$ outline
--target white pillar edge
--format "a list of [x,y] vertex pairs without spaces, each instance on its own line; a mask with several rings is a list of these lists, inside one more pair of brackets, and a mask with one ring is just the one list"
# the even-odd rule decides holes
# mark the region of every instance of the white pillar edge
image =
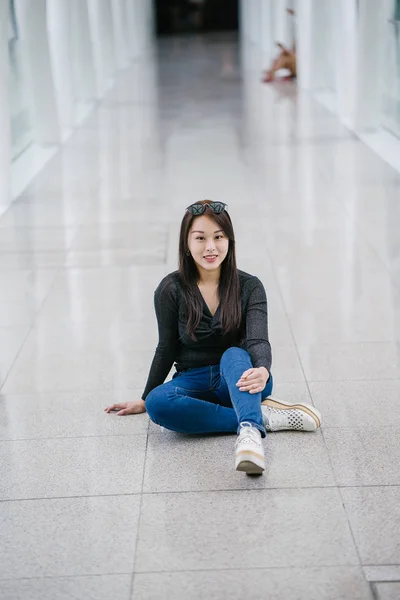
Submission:
[[58,113],[49,47],[47,24],[47,0],[19,0],[16,6],[20,28],[20,39],[22,47],[22,55],[27,67],[28,85],[30,92],[30,99],[34,140],[40,145],[59,145],[61,141],[61,134],[58,117]]
[[11,139],[10,122],[9,91],[9,71],[8,42],[9,4],[8,0],[0,0],[0,215],[7,209],[11,201]]
[[71,33],[72,23],[70,6],[63,0],[47,0],[47,25],[53,78],[62,139],[69,135],[75,124],[75,99],[73,83],[72,62],[71,58],[72,54],[72,37]]
[[384,4],[371,0],[359,0],[359,16],[357,38],[357,48],[355,78],[354,110],[350,120],[350,125],[357,131],[377,130],[380,124],[382,103],[384,58],[385,28],[389,16],[384,9]]

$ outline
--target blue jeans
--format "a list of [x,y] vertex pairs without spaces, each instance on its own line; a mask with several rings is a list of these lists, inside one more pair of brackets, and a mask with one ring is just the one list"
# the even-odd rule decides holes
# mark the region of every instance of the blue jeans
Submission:
[[190,434],[211,433],[229,433],[238,432],[240,422],[249,422],[260,431],[264,438],[266,433],[262,420],[261,401],[272,394],[273,380],[271,375],[263,391],[256,394],[240,391],[236,384],[245,370],[252,368],[251,356],[241,348],[231,347],[223,354],[219,365],[188,369],[184,371],[175,373],[172,380],[153,389],[146,398],[146,409],[151,420],[155,423],[173,431]]

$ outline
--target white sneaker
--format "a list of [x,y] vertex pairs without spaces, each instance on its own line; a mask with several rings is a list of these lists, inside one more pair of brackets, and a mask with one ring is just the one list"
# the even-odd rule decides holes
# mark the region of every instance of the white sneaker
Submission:
[[306,431],[315,431],[321,424],[321,413],[311,405],[303,403],[291,403],[270,397],[261,402],[261,406],[263,419],[263,423],[267,431],[293,430]]
[[235,462],[236,470],[245,472],[250,475],[256,474],[261,475],[265,468],[265,464],[264,451],[262,443],[261,433],[257,428],[252,426],[249,422],[242,422],[240,425],[240,430],[236,444],[236,460]]

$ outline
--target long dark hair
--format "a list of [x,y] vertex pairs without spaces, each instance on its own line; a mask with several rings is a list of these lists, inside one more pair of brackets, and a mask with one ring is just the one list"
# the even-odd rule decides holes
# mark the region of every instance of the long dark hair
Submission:
[[[232,222],[226,210],[218,214],[214,213],[208,206],[203,214],[210,217],[217,223],[229,240],[229,246],[227,255],[222,263],[219,284],[220,317],[223,333],[238,333],[241,328],[242,317],[239,278],[236,262],[235,239]],[[189,251],[188,242],[188,235],[195,217],[187,211],[182,219],[179,243],[179,272],[187,308],[187,323],[186,330],[192,339],[195,339],[195,331],[201,319],[203,309],[201,295],[198,289],[199,271]],[[198,204],[209,204],[211,200],[201,200]]]

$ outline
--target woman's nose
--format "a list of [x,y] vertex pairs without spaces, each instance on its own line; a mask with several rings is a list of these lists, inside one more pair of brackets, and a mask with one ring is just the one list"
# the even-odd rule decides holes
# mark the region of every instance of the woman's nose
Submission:
[[207,243],[207,251],[210,251],[215,249],[215,245],[213,241],[214,240],[212,240]]

